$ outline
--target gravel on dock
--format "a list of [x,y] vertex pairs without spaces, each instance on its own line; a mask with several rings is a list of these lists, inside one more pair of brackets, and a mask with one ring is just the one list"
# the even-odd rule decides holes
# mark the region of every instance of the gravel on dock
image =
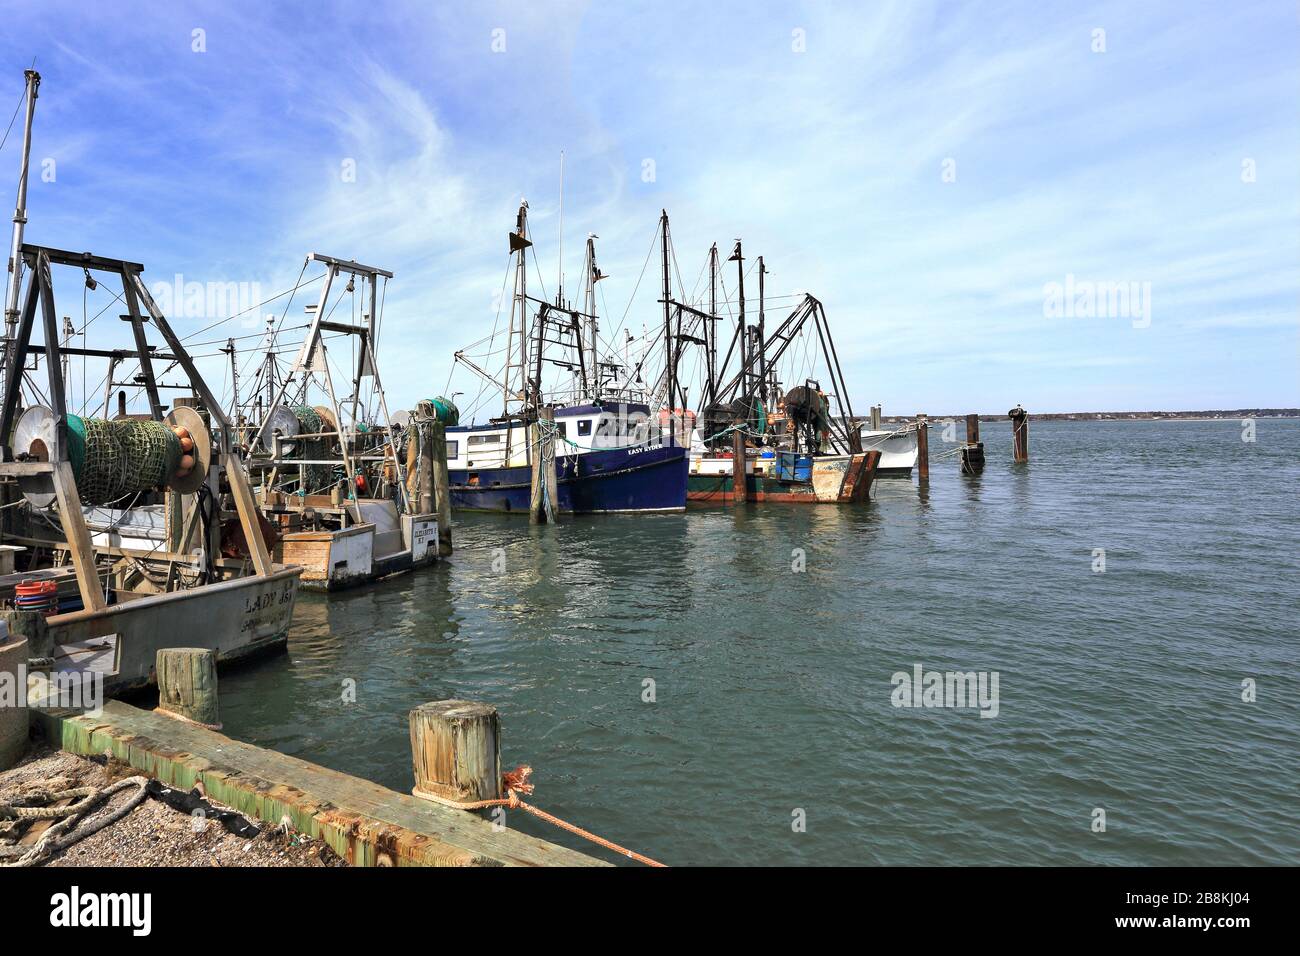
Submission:
[[[124,818],[53,856],[45,865],[71,867],[87,866],[102,867],[131,866],[314,867],[347,865],[326,844],[292,831],[251,820],[262,832],[250,839],[230,833],[219,820],[197,818],[150,797]],[[110,758],[89,759],[37,745],[20,764],[0,774],[0,802],[30,790],[58,790],[84,786],[102,787],[137,773],[136,769]],[[127,789],[93,812],[89,819],[127,802],[135,791]]]

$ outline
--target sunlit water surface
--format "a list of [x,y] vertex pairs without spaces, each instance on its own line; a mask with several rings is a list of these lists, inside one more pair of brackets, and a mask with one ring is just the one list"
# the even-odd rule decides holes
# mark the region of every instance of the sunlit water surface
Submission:
[[[1255,442],[1243,442],[1241,422],[1032,423],[1030,466],[1012,465],[1006,424],[983,424],[989,465],[980,479],[961,478],[954,459],[935,462],[928,492],[911,481],[878,481],[869,504],[848,507],[750,506],[662,516],[580,518],[534,528],[518,517],[457,515],[452,561],[350,594],[301,597],[286,655],[222,677],[222,714],[229,734],[406,791],[412,784],[406,713],[422,701],[458,697],[494,703],[503,715],[503,763],[536,767],[536,804],[669,864],[1300,864],[1299,791],[1300,421],[1260,420]],[[895,708],[890,676],[918,664],[926,669],[999,672],[998,716],[988,720],[973,710]],[[508,824],[571,846],[594,849],[518,812]],[[1093,832],[1094,809],[1105,809],[1106,831]],[[1256,681],[1257,701],[1241,700],[1247,678]],[[347,681],[355,681],[355,703],[343,700]],[[1097,574],[1095,549],[1104,549],[1105,571]],[[933,455],[948,448],[932,430]]]

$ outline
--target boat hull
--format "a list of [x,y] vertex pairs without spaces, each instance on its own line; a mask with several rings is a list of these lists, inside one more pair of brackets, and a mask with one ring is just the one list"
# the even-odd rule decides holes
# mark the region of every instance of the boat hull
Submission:
[[[770,473],[755,473],[753,461],[747,463],[745,500],[764,503],[823,504],[849,504],[867,501],[878,464],[879,452],[870,452],[856,455],[822,456],[814,459],[809,482],[780,480]],[[688,501],[700,504],[726,504],[737,500],[729,459],[714,459],[714,473],[696,471],[688,476]],[[720,471],[715,468],[720,462],[727,469]]]
[[[606,450],[556,458],[558,512],[576,514],[662,512],[685,510],[688,463],[684,447],[654,446]],[[461,510],[528,514],[531,496],[531,467],[525,466],[453,470],[450,474],[452,506]]]
[[[374,523],[355,525],[345,529],[293,532],[282,535],[275,548],[274,558],[277,563],[301,566],[303,570],[300,586],[304,590],[317,592],[341,590],[365,584],[435,563],[439,559],[437,515],[400,515],[400,537],[392,537],[399,532],[378,532]],[[383,551],[381,537],[397,541],[398,549],[391,545]]]
[[301,568],[282,568],[267,576],[245,576],[202,587],[147,596],[117,603],[99,611],[82,610],[47,617],[49,636],[60,675],[101,674],[107,697],[155,683],[155,662],[158,649],[173,647],[200,647],[214,650],[221,665],[284,649],[296,599]]
[[876,473],[876,477],[910,477],[918,456],[917,434],[915,430],[904,430],[889,431],[864,429],[860,432],[863,451],[878,450],[882,454]]

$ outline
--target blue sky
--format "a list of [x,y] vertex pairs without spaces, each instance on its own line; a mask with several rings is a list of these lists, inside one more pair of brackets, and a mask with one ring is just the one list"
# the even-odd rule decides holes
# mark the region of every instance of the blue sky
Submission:
[[[681,275],[689,293],[712,241],[766,256],[772,297],[810,290],[825,303],[857,409],[879,401],[888,413],[1000,411],[1020,402],[1033,412],[1300,405],[1300,113],[1300,16],[1294,3],[1039,4],[814,3],[86,4],[8,4],[0,44],[0,123],[7,123],[32,57],[44,77],[37,112],[27,241],[144,261],[149,281],[256,282],[266,295],[289,287],[310,250],[371,262],[397,274],[388,288],[380,356],[392,406],[445,390],[453,351],[492,330],[506,263],[505,238],[521,195],[528,198],[546,290],[555,291],[558,157],[565,150],[565,270],[575,288],[586,233],[599,233],[605,310],[635,329],[658,322],[653,269],[633,296],[661,206],[669,209]],[[1072,281],[1150,284],[1149,319],[1045,314],[1045,287]],[[82,323],[79,286],[60,287],[60,311]],[[223,317],[182,314],[174,322],[184,335]],[[0,156],[12,184],[18,161],[16,128]],[[234,321],[194,341],[251,332]],[[214,357],[203,366],[220,388],[224,369]],[[54,182],[41,180],[42,160],[54,159]],[[355,183],[340,175],[345,160],[355,161]],[[493,51],[494,30],[504,30],[505,52]],[[473,389],[459,372],[452,389]]]

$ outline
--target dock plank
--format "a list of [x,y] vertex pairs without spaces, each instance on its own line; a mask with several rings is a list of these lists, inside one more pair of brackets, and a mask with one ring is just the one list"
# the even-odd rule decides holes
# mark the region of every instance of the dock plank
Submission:
[[70,712],[32,711],[50,743],[82,756],[108,753],[170,786],[188,790],[201,781],[208,798],[275,826],[287,816],[296,830],[322,840],[351,864],[361,866],[605,866],[606,862],[507,828],[498,828],[474,813],[451,809],[283,754],[231,739],[220,733],[114,700],[106,703],[100,716],[94,718]]

